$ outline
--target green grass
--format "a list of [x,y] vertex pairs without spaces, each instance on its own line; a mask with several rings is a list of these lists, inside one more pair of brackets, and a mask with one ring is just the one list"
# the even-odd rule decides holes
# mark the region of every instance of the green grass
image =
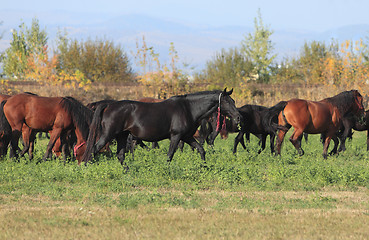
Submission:
[[[138,148],[135,153],[135,158],[128,154],[126,160],[129,170],[125,171],[115,156],[111,157],[102,154],[86,166],[78,166],[76,162],[65,163],[59,159],[38,163],[42,158],[47,143],[45,139],[36,144],[35,159],[30,162],[26,157],[16,161],[7,158],[0,160],[0,215],[5,218],[0,223],[0,238],[39,238],[44,234],[49,238],[65,234],[67,230],[75,234],[66,238],[114,238],[123,232],[133,238],[211,238],[215,236],[219,238],[269,238],[276,239],[300,236],[306,238],[352,236],[347,232],[335,232],[337,224],[345,224],[346,231],[357,232],[356,237],[365,238],[365,224],[369,217],[368,191],[369,183],[369,165],[365,133],[356,132],[352,141],[347,142],[347,151],[338,155],[322,159],[322,147],[318,136],[310,135],[308,143],[302,142],[305,153],[301,158],[286,137],[281,156],[270,155],[269,145],[261,154],[256,154],[259,148],[257,140],[253,137],[245,150],[240,146],[236,155],[232,153],[234,134],[227,140],[217,139],[214,149],[206,147],[206,165],[201,160],[199,154],[186,146],[183,153],[178,151],[169,165],[166,160],[169,141],[160,142],[160,149],[148,150]],[[318,229],[321,225],[316,222],[331,224],[325,229],[327,234],[320,235],[316,232],[305,229],[311,235],[299,235],[290,228],[299,229],[299,220],[304,221],[314,229]],[[112,235],[103,230],[110,226],[123,226],[124,230],[111,230]],[[256,234],[243,230],[240,224],[249,224]],[[17,229],[25,225],[30,230],[18,235]],[[264,224],[271,226],[274,230],[265,235]],[[180,235],[173,234],[165,225],[170,224]],[[87,235],[80,229],[89,229],[95,235]],[[191,234],[191,229],[196,229],[201,235]],[[244,218],[256,220],[254,222],[245,222]],[[239,219],[231,226],[226,223]],[[144,235],[137,236],[133,233],[140,232]],[[151,234],[152,229],[157,230]]]
[[127,192],[138,188],[149,189],[173,189],[177,191],[202,190],[210,190],[243,191],[247,190],[264,191],[304,191],[317,190],[327,187],[333,187],[341,189],[352,189],[369,186],[369,163],[363,133],[356,133],[352,142],[348,142],[347,151],[338,155],[323,159],[322,154],[322,147],[318,140],[318,136],[310,136],[309,143],[302,143],[306,154],[300,157],[289,142],[285,141],[281,156],[271,155],[268,149],[257,155],[258,145],[254,137],[246,150],[239,148],[235,156],[231,151],[233,140],[232,136],[227,140],[217,139],[214,149],[206,147],[206,165],[201,160],[199,154],[186,147],[183,153],[178,151],[170,165],[166,160],[168,141],[161,142],[161,149],[151,150],[137,148],[134,160],[130,154],[126,157],[126,162],[129,167],[128,173],[124,171],[116,157],[100,156],[87,166],[77,166],[76,162],[65,163],[59,159],[41,163],[37,163],[43,155],[42,146],[46,142],[38,143],[35,159],[31,162],[24,158],[17,161],[6,159],[0,161],[0,193],[18,195],[35,195],[40,194],[57,199],[66,199],[79,200],[92,192],[101,194]]

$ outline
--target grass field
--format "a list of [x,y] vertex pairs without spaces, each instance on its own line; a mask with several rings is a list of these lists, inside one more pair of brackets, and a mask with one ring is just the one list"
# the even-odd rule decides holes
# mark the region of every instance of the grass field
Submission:
[[126,173],[115,157],[101,155],[92,163],[87,166],[77,166],[76,162],[63,163],[60,159],[36,164],[37,160],[41,159],[46,147],[46,140],[39,140],[36,146],[35,158],[31,163],[26,159],[13,160],[7,159],[0,160],[0,239],[369,239],[368,223],[369,219],[369,155],[366,151],[366,133],[355,132],[353,141],[347,143],[347,151],[324,160],[322,156],[322,146],[317,135],[310,135],[308,143],[302,142],[306,154],[300,158],[286,137],[282,151],[282,156],[272,156],[267,145],[267,150],[257,155],[258,145],[256,138],[252,138],[247,151],[240,148],[235,156],[231,151],[235,135],[231,135],[228,140],[217,139],[213,149],[206,147],[207,164],[203,164],[199,155],[186,147],[183,153],[177,151],[171,164],[167,164],[166,157],[169,141],[160,142],[160,149],[148,151],[140,148],[136,150],[134,160],[129,154],[126,161],[130,169]]

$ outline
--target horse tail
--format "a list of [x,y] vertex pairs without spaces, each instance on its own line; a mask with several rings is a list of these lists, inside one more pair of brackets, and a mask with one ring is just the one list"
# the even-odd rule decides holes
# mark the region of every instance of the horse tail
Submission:
[[286,106],[288,102],[286,101],[281,101],[274,106],[268,109],[267,112],[266,116],[263,119],[263,123],[264,127],[267,132],[274,133],[278,131],[276,130],[288,130],[288,128],[284,126],[280,125],[276,124],[278,123],[273,122],[273,118],[274,118],[279,115],[280,112],[283,111]]
[[89,134],[86,143],[86,149],[84,153],[82,158],[82,162],[84,161],[86,164],[91,158],[93,153],[96,140],[97,136],[101,135],[101,125],[102,117],[104,109],[109,105],[107,104],[102,104],[97,107],[95,111],[90,125]]
[[1,102],[0,107],[0,156],[2,156],[6,154],[7,150],[7,148],[11,139],[12,133],[12,129],[4,113],[4,109],[3,111],[4,106],[7,101],[8,100],[5,100]]

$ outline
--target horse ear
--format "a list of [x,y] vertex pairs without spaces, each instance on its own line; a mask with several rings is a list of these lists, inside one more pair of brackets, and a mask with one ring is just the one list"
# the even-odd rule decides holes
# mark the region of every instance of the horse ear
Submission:
[[[231,95],[233,92],[233,88],[228,92],[226,92],[226,96],[227,95]],[[226,91],[226,89],[224,90]]]
[[233,90],[233,88],[228,92],[227,93],[227,89],[226,87],[223,91],[223,93],[226,97],[228,94],[228,96],[232,94]]

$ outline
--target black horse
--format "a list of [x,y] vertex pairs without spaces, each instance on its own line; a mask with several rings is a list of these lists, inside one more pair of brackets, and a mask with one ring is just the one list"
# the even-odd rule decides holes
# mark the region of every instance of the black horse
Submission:
[[185,95],[175,96],[159,103],[148,103],[126,100],[104,105],[100,105],[95,111],[90,130],[85,153],[83,159],[86,163],[92,158],[92,154],[96,154],[105,144],[115,138],[117,142],[117,152],[118,158],[122,164],[124,163],[126,142],[129,132],[135,137],[149,142],[158,141],[170,138],[170,144],[168,154],[168,161],[171,161],[176,150],[179,142],[181,140],[196,148],[200,154],[202,159],[205,161],[205,152],[202,146],[192,137],[199,126],[201,120],[205,118],[218,109],[222,114],[227,115],[233,118],[235,124],[239,124],[241,117],[235,106],[235,102],[230,96],[234,90],[227,92],[225,88],[224,91],[208,91]]
[[231,132],[237,132],[238,126],[234,126],[232,123],[232,120],[221,114],[220,115],[216,112],[215,112],[204,122],[201,125],[199,131],[201,140],[203,143],[206,141],[208,145],[213,146],[216,138],[220,133],[222,139],[227,139],[228,137],[228,133]]
[[362,121],[352,114],[348,114],[342,117],[342,124],[343,126],[341,130],[337,134],[340,140],[340,146],[338,151],[346,151],[345,142],[347,138],[352,138],[352,129],[356,130],[357,131],[367,131],[367,151],[369,151],[369,110],[367,110],[366,112],[365,110],[365,115],[363,121]]
[[235,139],[234,144],[233,153],[236,153],[239,142],[245,150],[246,148],[244,141],[244,135],[246,135],[246,140],[249,141],[250,133],[256,136],[260,139],[261,147],[259,153],[265,149],[267,136],[270,135],[270,139],[271,151],[273,154],[274,150],[274,145],[275,133],[267,130],[263,123],[263,119],[268,112],[268,108],[263,106],[255,105],[245,105],[237,109],[243,118],[241,125],[241,129]]
[[[270,108],[264,106],[256,105],[245,105],[239,108],[237,108],[240,113],[242,117],[241,128],[238,132],[238,134],[235,138],[233,150],[233,153],[236,153],[239,142],[245,150],[246,148],[244,140],[245,135],[246,141],[250,141],[250,134],[252,134],[259,138],[259,144],[261,144],[261,149],[257,152],[260,153],[265,149],[266,145],[266,141],[268,134],[270,137],[270,145],[271,153],[274,153],[274,141],[276,132],[278,129],[278,124],[273,125],[265,119],[269,119],[269,115],[276,109],[278,109],[285,105],[283,101]],[[270,120],[274,123],[277,123],[277,116],[276,116]]]

